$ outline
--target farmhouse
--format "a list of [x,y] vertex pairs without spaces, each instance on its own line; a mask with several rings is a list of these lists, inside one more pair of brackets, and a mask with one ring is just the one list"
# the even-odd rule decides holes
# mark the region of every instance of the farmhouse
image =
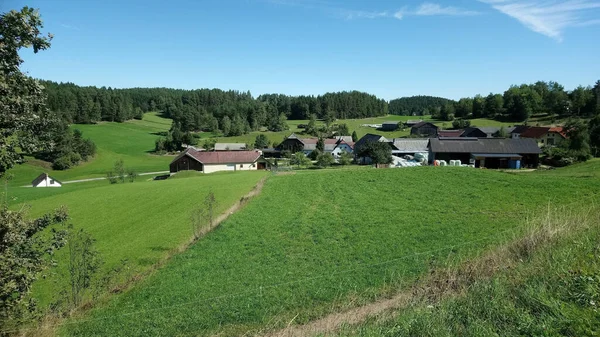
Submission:
[[[303,151],[308,156],[317,148],[318,138],[300,138],[293,133],[289,136],[279,145],[278,150],[281,151],[288,151],[292,153]],[[339,143],[342,142],[341,137],[330,139],[323,139],[324,146],[323,148],[324,152],[332,153]]]
[[333,148],[332,155],[336,158],[338,158],[341,154],[342,152],[353,153],[354,143],[342,140],[337,143],[337,144],[334,149]]
[[399,127],[399,126],[398,122],[388,121],[382,123],[381,130],[386,131],[394,131],[398,129]]
[[260,151],[225,151],[203,152],[197,151],[193,149],[187,149],[173,160],[170,164],[170,172],[175,173],[180,171],[193,170],[205,173],[210,173],[220,171],[259,170],[268,168],[269,164],[262,156]]
[[528,138],[535,139],[538,143],[539,146],[550,146],[557,145],[561,142],[567,138],[565,130],[561,127],[531,127],[527,129],[527,130],[520,134],[520,138]]
[[32,186],[35,187],[61,187],[62,183],[59,181],[51,177],[46,173],[42,173],[36,178],[32,181]]
[[460,160],[463,164],[472,163],[475,167],[498,168],[538,167],[539,157],[541,151],[534,140],[528,139],[479,138],[473,138],[459,137],[457,138],[434,138],[430,139],[430,151],[429,158],[430,162],[437,160]]
[[214,150],[217,151],[246,151],[248,146],[244,143],[215,143]]
[[366,134],[366,135],[359,139],[355,144],[354,148],[356,149],[360,147],[368,142],[383,142],[390,143],[390,141],[386,138],[380,135],[370,134]]
[[436,137],[438,132],[438,127],[435,125],[431,123],[427,122],[421,122],[416,124],[411,127],[411,135],[418,135],[423,136]]
[[521,134],[529,129],[529,127],[525,125],[516,125],[510,133],[510,137],[514,139],[519,139]]

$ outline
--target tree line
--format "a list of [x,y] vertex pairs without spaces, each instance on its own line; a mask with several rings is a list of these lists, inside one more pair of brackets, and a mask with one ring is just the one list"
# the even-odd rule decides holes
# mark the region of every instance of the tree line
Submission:
[[77,86],[72,83],[59,83],[48,81],[41,81],[46,90],[48,107],[70,123],[95,123],[99,121],[112,121],[121,122],[135,118],[141,118],[144,113],[150,111],[160,111],[179,125],[182,132],[193,131],[221,132],[227,136],[236,136],[264,128],[274,131],[281,131],[287,129],[285,120],[307,119],[313,114],[322,119],[362,118],[387,115],[388,111],[388,102],[373,95],[357,91],[330,93],[317,96],[290,96],[279,94],[266,94],[255,98],[248,92],[207,89],[187,90],[163,88],[142,88],[120,89]]
[[534,116],[548,116],[551,122],[559,118],[590,118],[600,112],[600,81],[596,82],[594,86],[579,86],[571,91],[565,90],[564,86],[552,81],[548,82],[540,81],[533,84],[514,85],[507,89],[503,94],[491,93],[485,97],[478,95],[471,97],[462,98],[456,102],[450,102],[440,106],[431,107],[433,118],[450,121],[456,118],[486,118],[517,122],[523,122]]

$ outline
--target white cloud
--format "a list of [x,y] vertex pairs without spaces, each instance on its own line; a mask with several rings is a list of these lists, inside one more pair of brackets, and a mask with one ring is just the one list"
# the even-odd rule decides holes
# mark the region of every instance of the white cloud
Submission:
[[467,16],[478,15],[481,13],[474,11],[469,10],[465,10],[458,8],[449,6],[445,7],[438,4],[430,3],[424,3],[418,7],[414,14],[414,15],[425,16],[443,15],[450,16]]
[[81,30],[76,26],[66,24],[62,24],[61,22],[60,26],[67,29],[77,30]]
[[600,24],[600,20],[589,20],[590,15],[599,14],[595,9],[600,9],[600,2],[596,1],[584,0],[557,1],[549,0],[528,0],[524,1],[506,0],[479,0],[482,2],[489,4],[495,9],[519,21],[529,29],[562,42],[562,33],[566,28],[576,26],[586,26]]
[[407,16],[474,16],[482,13],[475,11],[471,10],[467,10],[455,7],[449,6],[443,6],[438,4],[426,2],[414,9],[403,8],[395,13],[394,17],[398,19],[402,19]]
[[407,16],[468,16],[479,15],[480,13],[476,11],[468,10],[450,6],[443,6],[438,4],[426,2],[413,9],[406,7],[395,12],[386,10],[378,11],[353,10],[345,8],[339,8],[324,0],[264,0],[272,4],[300,7],[311,9],[317,9],[325,11],[346,19],[367,19],[390,18],[402,19]]

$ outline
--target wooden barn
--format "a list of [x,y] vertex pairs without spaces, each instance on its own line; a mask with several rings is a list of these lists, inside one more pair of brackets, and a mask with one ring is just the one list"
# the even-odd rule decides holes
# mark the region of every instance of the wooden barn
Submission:
[[212,152],[198,151],[190,148],[185,151],[174,159],[170,165],[170,172],[173,173],[190,170],[199,171],[205,173],[211,173],[221,171],[234,171],[263,170],[269,168],[269,162],[263,158],[261,152],[257,151],[216,151]]
[[438,131],[438,127],[432,123],[426,122],[421,122],[416,124],[411,127],[411,135],[415,135],[433,137],[437,137]]

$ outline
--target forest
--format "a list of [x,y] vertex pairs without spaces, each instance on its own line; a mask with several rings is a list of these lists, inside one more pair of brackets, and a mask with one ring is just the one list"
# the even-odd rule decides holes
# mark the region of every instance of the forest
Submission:
[[369,94],[356,91],[332,93],[316,96],[290,96],[278,94],[267,94],[254,98],[250,92],[230,91],[211,89],[186,90],[162,88],[142,88],[120,89],[89,87],[83,87],[70,83],[57,83],[49,81],[42,81],[47,93],[49,109],[57,113],[70,123],[95,123],[99,121],[111,121],[122,122],[129,119],[141,118],[145,111],[162,111],[166,117],[173,119],[183,132],[192,131],[220,131],[227,136],[236,136],[265,127],[273,131],[286,130],[285,119],[307,119],[313,114],[322,120],[328,117],[333,119],[360,118],[388,115],[388,105],[386,101]]
[[389,113],[394,115],[411,116],[415,116],[430,115],[436,107],[440,107],[449,104],[455,103],[455,101],[446,98],[433,96],[419,95],[420,96],[403,97],[389,101]]

